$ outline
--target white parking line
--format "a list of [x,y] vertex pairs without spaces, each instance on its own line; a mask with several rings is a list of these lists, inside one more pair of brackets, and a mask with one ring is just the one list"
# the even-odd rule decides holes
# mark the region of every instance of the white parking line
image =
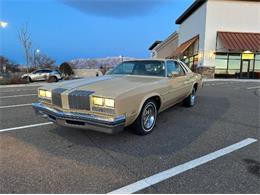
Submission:
[[23,126],[10,128],[2,129],[0,129],[0,132],[4,132],[9,131],[22,129],[35,127],[49,125],[54,123],[52,122],[44,122],[46,123],[41,123],[30,125]]
[[0,109],[7,108],[21,107],[27,106],[31,106],[33,104],[29,103],[31,104],[26,104],[12,105],[4,106],[0,106]]
[[38,94],[24,94],[22,95],[18,95],[8,96],[4,96],[0,97],[0,99],[11,98],[18,97],[31,96],[35,96]]
[[251,87],[246,88],[248,89],[256,89],[260,88],[260,86],[255,86]]
[[111,192],[108,194],[128,194],[137,192],[160,182],[170,178],[184,172],[201,165],[230,153],[242,148],[257,141],[257,140],[252,138],[248,138],[239,142],[224,148],[211,153],[196,159],[177,166],[159,173],[141,180],[134,183],[121,188]]

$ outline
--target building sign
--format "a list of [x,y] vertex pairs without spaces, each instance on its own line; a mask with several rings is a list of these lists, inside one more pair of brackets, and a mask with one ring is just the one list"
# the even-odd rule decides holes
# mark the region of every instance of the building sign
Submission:
[[242,53],[242,59],[245,60],[253,60],[254,58],[254,53]]

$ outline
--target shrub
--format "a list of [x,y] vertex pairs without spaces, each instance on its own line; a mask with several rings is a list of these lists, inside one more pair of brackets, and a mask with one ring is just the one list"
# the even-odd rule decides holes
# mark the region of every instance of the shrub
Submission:
[[61,64],[59,68],[60,71],[66,76],[70,76],[74,74],[74,73],[70,64],[66,62],[65,62]]
[[14,76],[10,78],[4,78],[0,80],[0,85],[4,85],[15,84],[25,84],[29,82],[25,79],[21,79],[21,78],[17,76]]

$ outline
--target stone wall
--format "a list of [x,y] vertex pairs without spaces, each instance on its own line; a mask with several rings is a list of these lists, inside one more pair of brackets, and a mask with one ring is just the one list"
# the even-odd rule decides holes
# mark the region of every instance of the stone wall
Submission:
[[196,72],[202,75],[203,78],[214,78],[215,72],[215,67],[197,67]]

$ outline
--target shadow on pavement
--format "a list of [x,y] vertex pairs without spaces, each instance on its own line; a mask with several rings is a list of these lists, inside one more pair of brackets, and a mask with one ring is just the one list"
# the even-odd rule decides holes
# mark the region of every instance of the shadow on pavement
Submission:
[[260,162],[257,161],[252,159],[243,159],[243,160],[246,165],[248,172],[249,172],[254,175],[258,177],[260,177]]
[[[200,96],[197,105],[191,108],[187,108],[177,105],[161,113],[158,118],[157,124],[153,132],[146,136],[140,136],[133,134],[129,128],[122,132],[114,135],[110,135],[96,132],[52,126],[49,131],[53,136],[48,135],[46,139],[41,138],[41,134],[47,133],[46,130],[40,133],[33,132],[33,138],[19,134],[14,134],[14,136],[29,144],[31,144],[38,148],[54,155],[61,155],[65,158],[71,158],[74,160],[81,161],[85,159],[81,157],[89,154],[83,149],[90,150],[92,148],[104,150],[111,152],[137,157],[145,157],[155,155],[161,156],[171,154],[185,147],[195,141],[202,134],[207,131],[213,124],[218,122],[223,114],[229,109],[230,104],[227,98],[207,96]],[[209,117],[202,117],[197,114],[198,111]],[[60,146],[66,142],[66,147],[64,147]],[[72,150],[64,152],[67,148]],[[76,150],[77,146],[81,149]],[[60,140],[56,138],[60,136]]]

